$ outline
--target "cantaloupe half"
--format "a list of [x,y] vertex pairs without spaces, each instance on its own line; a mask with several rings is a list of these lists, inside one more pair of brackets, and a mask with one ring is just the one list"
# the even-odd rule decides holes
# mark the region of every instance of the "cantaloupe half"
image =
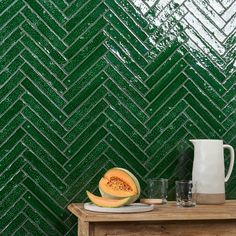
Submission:
[[125,169],[116,167],[107,171],[104,175],[99,182],[99,190],[102,196],[103,197],[113,199],[120,199],[124,198],[129,197],[129,201],[128,204],[129,204],[137,200],[140,195],[140,186],[138,181],[136,177],[129,171]]
[[111,208],[115,208],[123,206],[127,204],[129,200],[129,197],[120,199],[111,199],[97,196],[88,191],[86,191],[87,195],[91,202],[98,206],[103,207]]

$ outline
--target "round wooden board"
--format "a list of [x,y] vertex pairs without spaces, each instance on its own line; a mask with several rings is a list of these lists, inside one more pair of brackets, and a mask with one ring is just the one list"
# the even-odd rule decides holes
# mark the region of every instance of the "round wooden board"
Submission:
[[97,212],[112,213],[135,213],[151,211],[154,209],[154,205],[151,205],[139,203],[134,203],[129,205],[116,208],[109,208],[101,207],[97,206],[90,202],[84,204],[84,209],[91,211]]

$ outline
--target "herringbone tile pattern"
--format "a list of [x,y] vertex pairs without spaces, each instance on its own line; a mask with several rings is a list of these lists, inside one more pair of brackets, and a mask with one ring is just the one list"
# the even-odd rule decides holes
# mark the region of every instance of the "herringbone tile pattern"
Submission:
[[[76,235],[76,219],[66,211],[66,206],[73,201],[86,201],[85,190],[97,191],[97,182],[105,170],[113,166],[119,166],[129,169],[136,174],[144,191],[146,179],[150,177],[166,177],[172,181],[177,178],[190,177],[193,154],[189,138],[219,138],[236,147],[236,86],[236,5],[234,0],[108,0],[83,0],[79,1],[67,0],[0,0],[0,7],[0,149],[0,191],[1,200],[0,235]],[[227,186],[228,198],[236,198],[236,167]],[[170,198],[173,197],[173,183],[170,189]]]

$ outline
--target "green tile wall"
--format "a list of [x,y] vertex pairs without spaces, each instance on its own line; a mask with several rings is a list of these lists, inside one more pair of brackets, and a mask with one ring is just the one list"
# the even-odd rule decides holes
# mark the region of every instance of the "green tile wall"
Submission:
[[[169,199],[174,199],[173,181],[178,178],[191,178],[193,151],[188,139],[193,138],[219,138],[236,148],[236,60],[236,2],[231,0],[57,0],[0,0],[0,7],[0,149],[0,194],[1,198],[0,235],[76,235],[76,220],[65,208],[71,202],[86,201],[85,190],[97,191],[97,181],[107,169],[113,166],[121,166],[134,172],[139,179],[145,196],[145,180],[150,177],[164,177],[170,179]],[[227,186],[227,198],[236,198],[236,167]]]

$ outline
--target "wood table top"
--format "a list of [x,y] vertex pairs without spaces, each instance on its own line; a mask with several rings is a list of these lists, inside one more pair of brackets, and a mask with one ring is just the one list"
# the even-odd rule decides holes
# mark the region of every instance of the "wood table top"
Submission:
[[226,200],[225,204],[217,205],[198,205],[189,208],[177,207],[175,202],[169,202],[164,205],[156,205],[153,211],[142,213],[101,213],[84,210],[84,203],[72,203],[68,206],[68,210],[80,219],[84,221],[93,222],[112,222],[135,221],[163,221],[194,220],[236,220],[236,200]]

